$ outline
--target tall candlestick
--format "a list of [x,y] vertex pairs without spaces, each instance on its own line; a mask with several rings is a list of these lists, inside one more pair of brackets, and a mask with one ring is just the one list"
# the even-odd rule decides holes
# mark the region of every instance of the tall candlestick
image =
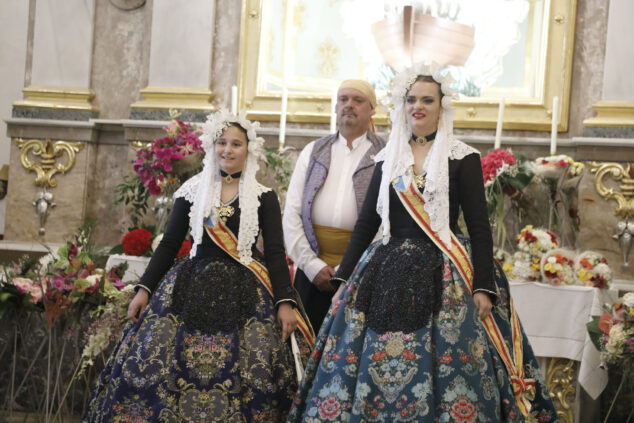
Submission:
[[505,106],[505,98],[501,97],[499,105],[496,130],[494,145],[494,149],[499,149],[501,145],[501,136],[503,123],[503,119]]
[[237,99],[238,93],[237,86],[233,85],[231,89],[231,113],[235,115],[238,113],[238,108]]
[[554,98],[553,96],[552,111],[551,131],[550,150],[550,155],[552,156],[556,154],[557,134],[557,130],[559,114],[559,99],[556,95]]
[[337,120],[336,109],[338,89],[335,88],[332,93],[331,100],[331,107],[330,128],[330,133],[332,133],[336,132],[337,128]]
[[285,140],[286,118],[287,112],[288,92],[287,88],[283,86],[282,95],[282,100],[280,120],[279,141],[279,149],[281,150],[284,146]]

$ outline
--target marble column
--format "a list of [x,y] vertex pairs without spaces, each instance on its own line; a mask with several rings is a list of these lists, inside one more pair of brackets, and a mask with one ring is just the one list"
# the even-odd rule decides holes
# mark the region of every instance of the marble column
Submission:
[[[6,126],[3,120],[10,117],[13,102],[21,98],[21,91],[24,86],[26,59],[29,7],[29,2],[22,0],[8,0],[0,2],[0,49],[3,53],[0,57],[0,99],[0,167],[9,164],[10,148],[10,138],[6,137]],[[0,200],[0,234],[4,234],[6,205],[6,197]]]
[[598,115],[584,121],[584,136],[623,138],[634,138],[634,80],[631,74],[631,70],[634,66],[634,49],[632,49],[631,42],[634,37],[634,26],[630,23],[634,13],[634,3],[630,0],[610,0],[609,5],[607,35],[603,76],[602,100],[592,106]]
[[12,118],[7,119],[7,135],[11,138],[9,156],[10,161],[9,186],[7,195],[5,240],[16,243],[45,242],[65,242],[86,219],[86,197],[90,189],[89,180],[96,157],[94,124],[88,121],[98,115],[98,109],[92,104],[91,73],[95,15],[95,0],[31,0],[28,4],[29,30],[25,47],[26,59],[23,99],[13,102]]
[[98,109],[91,104],[94,94],[90,88],[95,0],[37,0],[31,3],[35,7],[33,29],[31,67],[26,71],[30,73],[30,81],[23,91],[24,99],[14,103],[13,117],[24,118],[75,120],[87,120],[98,113]]
[[167,119],[170,107],[183,111],[182,120],[203,120],[205,115],[215,108],[211,103],[214,96],[211,90],[211,71],[213,51],[214,30],[215,0],[188,0],[187,7],[172,0],[153,0],[149,76],[148,86],[141,90],[142,100],[131,105],[131,119]]

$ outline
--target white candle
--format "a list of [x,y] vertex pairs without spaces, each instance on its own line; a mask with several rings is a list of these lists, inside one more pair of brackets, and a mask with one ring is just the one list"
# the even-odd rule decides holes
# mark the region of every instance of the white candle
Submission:
[[330,133],[332,133],[336,132],[337,128],[337,122],[336,107],[338,95],[338,89],[335,88],[332,93],[331,100],[331,107],[330,128]]
[[496,130],[494,145],[494,149],[499,149],[501,145],[501,136],[503,123],[503,119],[505,106],[505,98],[501,97],[499,105]]
[[557,134],[557,130],[559,114],[559,99],[556,95],[554,98],[553,96],[552,111],[551,133],[550,148],[550,155],[553,156],[556,154]]
[[231,89],[231,113],[235,115],[238,113],[238,102],[237,104],[238,93],[237,86],[233,85]]
[[288,91],[287,88],[283,87],[282,95],[282,99],[280,119],[279,142],[279,147],[281,150],[284,146],[285,138],[286,117],[287,113]]

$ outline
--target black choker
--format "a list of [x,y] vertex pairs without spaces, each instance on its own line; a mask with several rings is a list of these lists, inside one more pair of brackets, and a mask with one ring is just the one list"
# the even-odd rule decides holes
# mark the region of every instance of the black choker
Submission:
[[434,140],[436,136],[437,131],[434,131],[434,132],[426,136],[422,137],[417,137],[416,135],[412,134],[412,136],[411,140],[416,143],[419,144],[423,145]]
[[229,174],[221,169],[220,170],[220,174],[226,183],[230,183],[235,179],[240,178],[242,171],[237,172],[232,174]]

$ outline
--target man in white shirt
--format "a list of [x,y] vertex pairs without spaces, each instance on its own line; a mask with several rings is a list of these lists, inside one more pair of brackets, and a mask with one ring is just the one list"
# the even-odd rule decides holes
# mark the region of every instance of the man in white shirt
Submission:
[[297,266],[294,285],[299,293],[308,316],[316,334],[328,310],[336,288],[330,280],[344,253],[366,193],[374,168],[374,157],[385,145],[385,141],[373,133],[372,119],[376,106],[376,96],[371,84],[361,80],[346,80],[339,86],[336,108],[339,131],[310,143],[303,149],[297,161],[287,193],[283,219],[284,236],[288,254]]

